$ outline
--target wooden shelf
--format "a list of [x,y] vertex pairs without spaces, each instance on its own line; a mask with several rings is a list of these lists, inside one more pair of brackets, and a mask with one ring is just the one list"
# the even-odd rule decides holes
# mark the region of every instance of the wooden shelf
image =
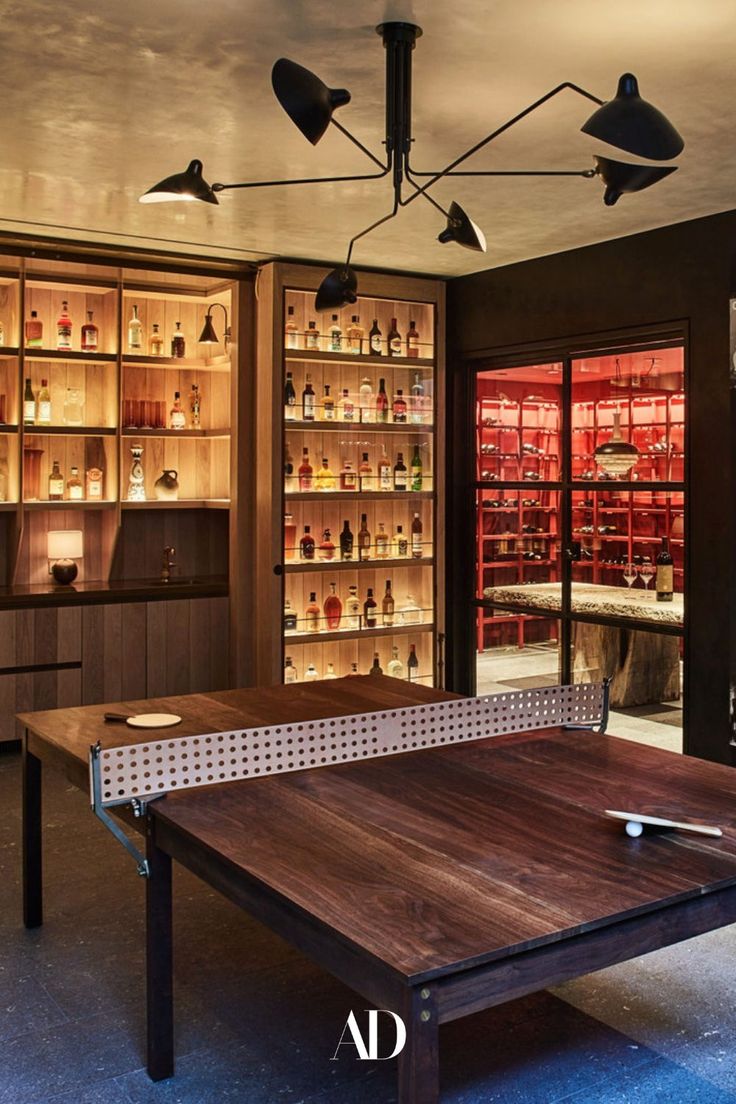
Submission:
[[434,423],[393,423],[365,423],[357,421],[331,421],[317,420],[313,421],[295,420],[284,420],[284,431],[287,432],[292,429],[316,432],[343,432],[353,430],[361,432],[411,434],[434,433]]
[[16,346],[0,346],[0,359],[12,359],[18,357],[19,353],[19,348]]
[[181,430],[161,429],[139,429],[124,427],[121,432],[123,437],[130,438],[136,437],[147,438],[163,438],[167,437],[176,438],[228,438],[231,434],[230,429],[185,429]]
[[107,510],[115,508],[117,504],[116,500],[35,500],[23,502],[23,509],[29,511],[52,510]]
[[287,363],[296,361],[307,362],[322,362],[328,364],[338,364],[360,366],[384,366],[420,370],[434,370],[435,362],[433,358],[422,358],[392,357],[381,355],[334,353],[318,350],[301,350],[285,349],[284,356]]
[[2,501],[4,502],[0,502],[0,512],[16,512],[20,503],[16,502]]
[[397,558],[373,558],[366,560],[345,560],[286,561],[283,566],[286,574],[293,574],[370,569],[434,566],[434,558],[430,556],[418,558],[407,557]]
[[26,362],[35,361],[49,362],[58,361],[65,362],[108,363],[116,363],[118,358],[116,353],[84,352],[73,350],[52,350],[28,348],[25,351],[25,358]]
[[3,424],[0,427],[0,434],[15,434],[19,432],[19,425]]
[[36,425],[30,426],[24,425],[24,436],[44,436],[48,435],[69,436],[88,436],[92,437],[115,436],[117,431],[115,427],[60,426],[42,426]]
[[210,358],[196,358],[161,356],[153,356],[137,354],[123,354],[122,361],[124,366],[133,366],[149,368],[175,369],[181,371],[192,369],[217,372],[230,372],[230,355],[222,355]]
[[315,492],[287,492],[284,497],[288,501],[351,501],[360,502],[364,501],[397,500],[428,500],[434,498],[434,491],[408,491],[404,492],[394,491],[337,491]]
[[171,500],[121,501],[122,510],[167,510],[198,509],[219,509],[228,510],[230,506],[230,499],[175,499]]
[[95,280],[76,276],[67,276],[60,274],[48,275],[32,273],[26,275],[25,288],[35,288],[47,290],[56,290],[63,292],[76,289],[83,293],[105,295],[117,290],[117,281],[106,281]]
[[[309,644],[328,643],[352,640],[368,639],[388,635],[410,635],[414,633],[433,632],[435,627],[433,622],[424,622],[419,624],[409,625],[395,624],[391,626],[381,626],[356,630],[343,630],[312,632],[292,632],[284,634],[284,644],[291,647],[301,644]],[[376,616],[381,616],[380,605]]]

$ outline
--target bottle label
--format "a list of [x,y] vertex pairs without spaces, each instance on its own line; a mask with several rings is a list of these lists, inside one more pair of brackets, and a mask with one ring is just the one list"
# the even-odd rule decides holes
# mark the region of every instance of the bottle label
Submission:
[[55,498],[62,498],[64,489],[63,480],[60,478],[56,477],[54,478],[50,478],[49,483],[49,496]]
[[422,535],[418,533],[412,535],[412,556],[415,558],[421,558],[423,554]]
[[35,400],[26,400],[23,405],[24,421],[27,424],[32,424],[35,422],[36,408]]
[[325,400],[323,407],[323,420],[335,420],[334,404]]
[[408,553],[408,541],[405,537],[400,537],[397,542],[397,549],[399,557],[406,557]]
[[299,485],[301,491],[311,491],[313,488],[313,479],[312,474],[299,474]]
[[412,482],[411,486],[413,491],[421,491],[423,479],[422,474],[422,468],[419,466],[412,466]]
[[396,356],[400,356],[402,352],[401,344],[401,340],[399,336],[393,337],[390,342],[390,349],[391,355]]
[[354,491],[357,489],[357,473],[351,471],[341,473],[341,482],[343,490]]
[[330,340],[330,351],[334,352],[338,352],[342,351],[342,334],[340,330],[331,331]]
[[50,424],[51,420],[51,402],[47,400],[39,401],[38,406],[38,421],[42,424]]
[[290,397],[286,400],[285,407],[285,420],[296,420],[296,396]]
[[407,340],[407,355],[410,357],[418,357],[419,353],[419,336],[408,335]]
[[94,499],[98,500],[102,499],[102,473],[100,469],[90,469],[87,474],[87,495],[88,499]]
[[370,348],[372,353],[381,354],[381,334],[372,334],[370,337]]
[[386,464],[381,466],[379,474],[379,486],[382,491],[390,491],[393,489],[392,482],[392,475],[390,465]]
[[170,428],[173,430],[186,429],[186,419],[183,411],[172,410],[170,417]]
[[319,350],[319,334],[315,331],[307,331],[305,338],[305,347],[310,350]]
[[81,484],[70,484],[68,487],[69,499],[74,500],[83,500],[83,489]]
[[398,491],[407,491],[407,473],[405,467],[403,470],[395,471],[394,474],[394,489]]
[[59,323],[57,327],[57,347],[60,349],[71,349],[71,323],[65,324]]
[[673,565],[658,565],[656,569],[656,589],[657,595],[666,594],[671,596],[673,592],[674,574]]
[[314,420],[315,414],[315,399],[314,395],[304,395],[303,400],[303,416],[304,420]]
[[342,409],[343,411],[343,421],[354,421],[355,407],[353,402],[344,401]]

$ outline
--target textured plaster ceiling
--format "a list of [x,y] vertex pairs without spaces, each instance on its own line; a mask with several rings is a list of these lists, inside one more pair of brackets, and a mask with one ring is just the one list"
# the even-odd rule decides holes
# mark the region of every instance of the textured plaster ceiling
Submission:
[[[623,70],[638,74],[642,94],[665,110],[687,141],[678,172],[650,190],[605,209],[598,180],[456,180],[436,187],[439,201],[460,201],[486,232],[486,256],[435,241],[443,220],[425,203],[417,202],[355,250],[355,263],[449,275],[469,272],[732,208],[735,204],[736,15],[733,0],[503,0],[325,2],[321,0],[89,0],[1,0],[4,51],[0,228],[252,259],[276,255],[337,261],[351,235],[389,209],[387,181],[225,193],[219,205],[138,205],[137,196],[151,184],[199,157],[209,182],[370,171],[370,165],[338,132],[330,131],[316,148],[309,145],[284,114],[270,90],[270,65],[280,55],[301,62],[332,85],[350,88],[354,101],[338,115],[342,122],[379,154],[383,135],[384,51],[372,28],[385,17],[413,20],[424,28],[414,55],[415,167],[438,169],[532,100],[567,78],[609,99]],[[591,109],[587,102],[567,92],[479,155],[470,167],[588,168],[593,152],[611,152],[578,131]]]

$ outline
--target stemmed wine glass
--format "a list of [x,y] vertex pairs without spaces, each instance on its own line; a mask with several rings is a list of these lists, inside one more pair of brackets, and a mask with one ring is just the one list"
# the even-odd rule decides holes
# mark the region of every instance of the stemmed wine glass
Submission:
[[630,590],[638,575],[638,568],[636,564],[632,563],[625,563],[623,570],[623,577],[629,589]]
[[643,563],[638,567],[638,572],[644,584],[645,589],[647,589],[650,581],[656,572],[656,567],[651,563]]

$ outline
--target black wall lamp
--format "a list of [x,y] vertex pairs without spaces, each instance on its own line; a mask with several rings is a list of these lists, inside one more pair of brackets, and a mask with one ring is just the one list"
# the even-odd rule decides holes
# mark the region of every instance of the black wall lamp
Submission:
[[228,314],[227,309],[222,303],[216,302],[208,307],[205,318],[203,328],[198,340],[199,344],[219,344],[219,340],[212,321],[212,311],[216,306],[223,310],[225,316],[224,343],[225,351],[231,339],[231,329],[228,322]]
[[[597,156],[591,169],[460,171],[459,166],[502,134],[564,90],[571,90],[599,106],[581,128],[585,133],[636,156],[657,161],[671,160],[681,152],[685,143],[670,122],[657,108],[640,97],[636,78],[631,73],[621,76],[615,97],[607,102],[571,82],[563,82],[542,96],[439,171],[416,171],[410,163],[411,129],[412,52],[422,29],[412,23],[388,22],[376,27],[386,49],[386,129],[384,160],[375,155],[333,117],[336,110],[350,102],[350,93],[344,89],[331,89],[314,74],[291,60],[280,58],[272,68],[272,88],[281,105],[304,136],[315,146],[330,125],[335,127],[369,158],[379,171],[357,175],[208,185],[202,175],[202,162],[193,159],[185,171],[162,180],[140,197],[141,202],[197,200],[217,205],[217,193],[234,189],[379,179],[392,175],[393,203],[390,212],[354,236],[349,243],[345,262],[330,272],[318,290],[315,307],[319,311],[340,308],[357,300],[357,277],[350,264],[355,243],[397,215],[401,209],[421,197],[437,209],[447,222],[437,239],[443,243],[452,241],[469,249],[486,251],[485,235],[456,201],[446,210],[428,191],[447,177],[484,177],[525,176],[600,178],[604,186],[604,204],[612,207],[623,194],[641,191],[674,172],[677,166],[640,165]],[[405,182],[410,194],[403,194]]]

